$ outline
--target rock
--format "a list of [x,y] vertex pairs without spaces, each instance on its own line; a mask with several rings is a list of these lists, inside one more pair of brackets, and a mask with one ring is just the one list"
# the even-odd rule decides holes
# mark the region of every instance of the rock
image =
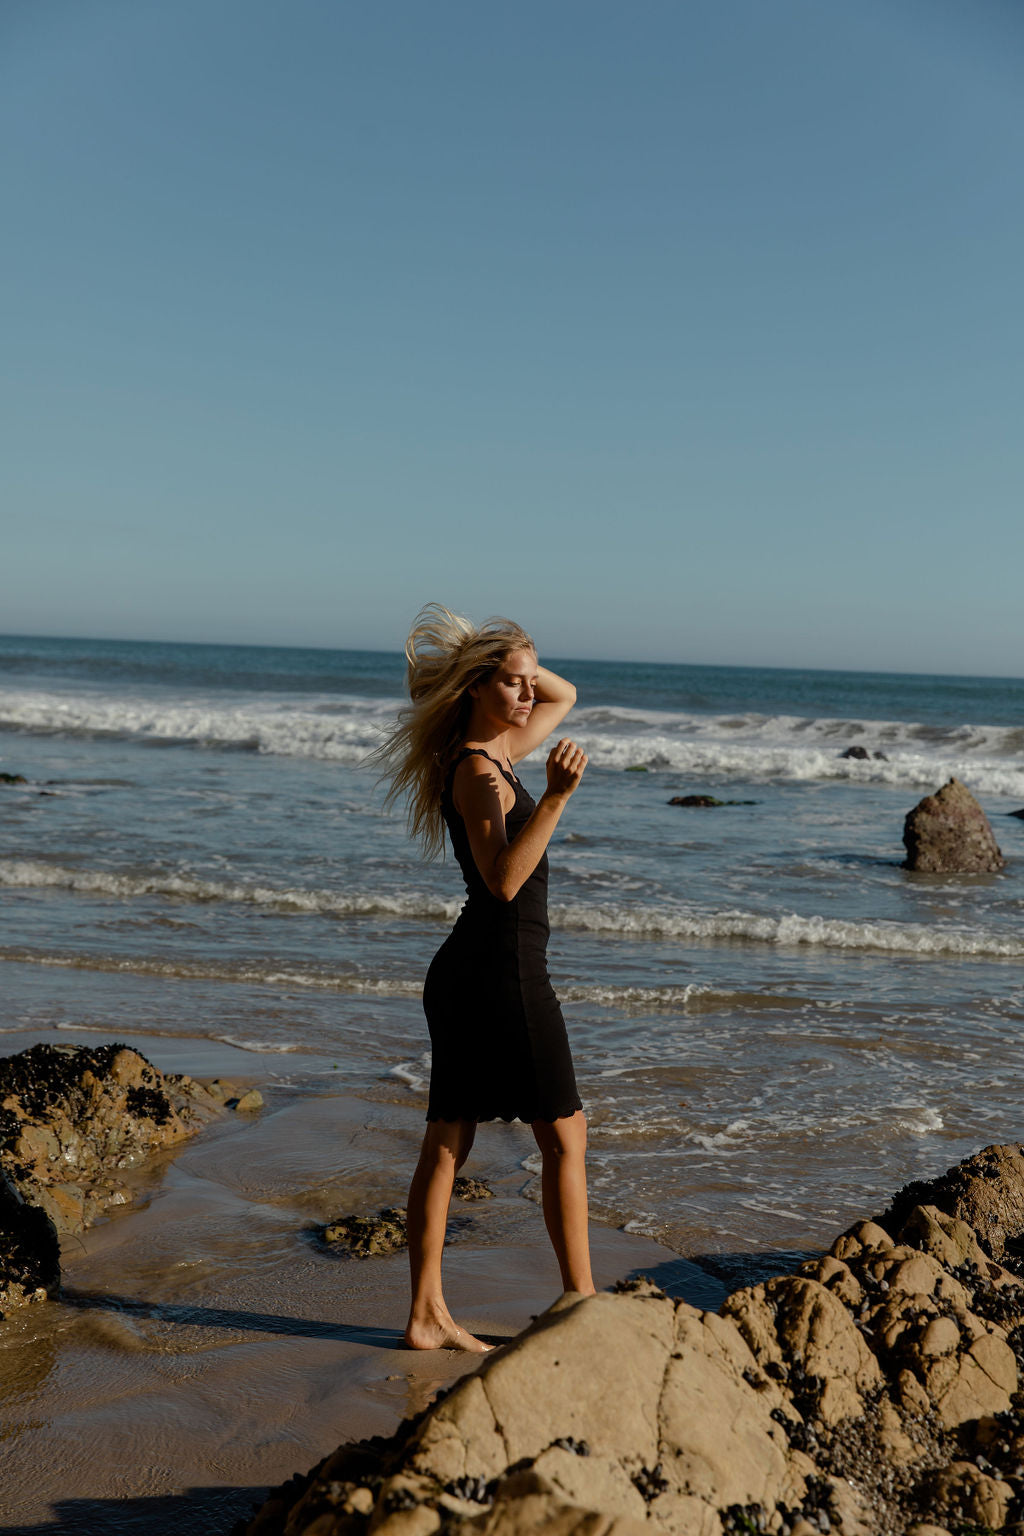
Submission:
[[1009,816],[1024,820],[1024,808],[1023,808],[1007,813]]
[[0,772],[0,784],[15,785],[27,784],[28,781],[22,774],[13,774],[6,772]]
[[987,1257],[1001,1263],[1024,1264],[1024,1146],[1013,1144],[986,1148],[961,1162],[934,1180],[910,1182],[894,1196],[889,1207],[876,1222],[889,1233],[899,1232],[909,1221],[916,1206],[928,1207],[966,1224]]
[[889,761],[886,754],[879,750],[869,751],[861,745],[852,745],[839,754],[840,759]]
[[958,779],[952,778],[935,794],[927,796],[906,816],[903,835],[907,856],[903,867],[919,872],[950,873],[993,872],[1005,868],[1005,861],[996,843],[986,816],[972,795]]
[[460,1200],[473,1201],[493,1198],[493,1191],[485,1181],[465,1176],[457,1176],[454,1181],[453,1190],[453,1197]]
[[696,795],[676,796],[671,798],[667,804],[684,807],[709,808],[740,805],[744,806],[757,804],[759,802],[748,800],[721,800],[708,795],[694,794]]
[[60,1283],[59,1239],[52,1221],[44,1211],[27,1203],[13,1182],[0,1168],[0,1318],[10,1311],[36,1300],[55,1295]]
[[227,1101],[227,1106],[239,1113],[251,1113],[263,1108],[264,1102],[262,1095],[255,1089],[251,1089],[236,1099]]
[[[382,1256],[399,1250],[407,1244],[406,1213],[404,1208],[384,1208],[373,1216],[353,1214],[336,1217],[314,1230],[320,1241],[331,1248],[338,1248],[353,1257],[364,1258]],[[493,1192],[484,1181],[459,1175],[454,1181],[453,1196],[462,1201],[475,1201],[493,1198]]]
[[405,1208],[384,1208],[375,1216],[350,1215],[337,1217],[316,1230],[319,1237],[326,1245],[341,1247],[353,1257],[364,1258],[392,1253],[406,1246],[407,1238]]
[[723,1304],[723,1315],[734,1320],[762,1370],[787,1384],[801,1409],[829,1424],[864,1415],[863,1394],[882,1385],[879,1367],[846,1306],[821,1283],[808,1278],[787,1276],[736,1293]]
[[240,1089],[232,1082],[219,1078],[215,1078],[206,1085],[207,1091],[214,1099],[225,1105],[232,1100],[237,1101],[241,1095]]
[[958,1461],[936,1473],[932,1491],[935,1512],[959,1529],[967,1522],[976,1530],[998,1531],[1003,1528],[1014,1491],[1006,1482],[988,1476],[973,1463]]
[[46,1213],[60,1233],[77,1232],[91,1225],[110,1206],[124,1203],[132,1197],[120,1174],[157,1151],[176,1145],[199,1130],[217,1110],[214,1101],[192,1080],[163,1075],[138,1053],[121,1045],[89,1047],[41,1044],[0,1061],[0,1167],[23,1199]]
[[644,764],[634,764],[626,767],[624,771],[627,772],[634,772],[645,773],[649,771],[648,765]]

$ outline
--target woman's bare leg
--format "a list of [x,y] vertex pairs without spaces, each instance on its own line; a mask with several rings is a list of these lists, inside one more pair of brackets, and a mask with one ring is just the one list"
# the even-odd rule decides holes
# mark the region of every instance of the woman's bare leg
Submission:
[[404,1336],[408,1346],[420,1349],[459,1348],[472,1352],[486,1352],[490,1347],[455,1324],[443,1299],[441,1267],[449,1204],[455,1175],[464,1163],[473,1143],[476,1123],[468,1121],[442,1122],[428,1122],[417,1167],[410,1188],[407,1207],[407,1226],[413,1301]]
[[559,1263],[564,1290],[593,1295],[595,1289],[591,1273],[585,1159],[587,1126],[583,1111],[553,1122],[535,1121],[532,1127],[542,1158],[542,1199],[545,1224]]

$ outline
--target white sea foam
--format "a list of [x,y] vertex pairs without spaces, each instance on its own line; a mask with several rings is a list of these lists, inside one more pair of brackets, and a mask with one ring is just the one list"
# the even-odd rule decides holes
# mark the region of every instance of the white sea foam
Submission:
[[[910,722],[750,714],[722,716],[617,707],[591,707],[575,711],[572,729],[596,766],[609,769],[643,766],[713,781],[734,780],[750,783],[826,779],[901,786],[932,786],[955,773],[978,793],[1024,798],[1024,728],[969,725],[946,727]],[[360,764],[394,723],[395,700],[329,696],[296,702],[278,695],[201,698],[0,689],[0,728],[32,733],[122,737],[156,743],[187,743],[287,756],[326,759],[352,765]],[[851,759],[840,756],[847,746],[859,746],[888,758]]]
[[361,762],[393,723],[395,708],[393,700],[343,699],[305,700],[301,706],[277,696],[249,698],[232,703],[219,698],[196,699],[52,692],[20,692],[0,690],[0,729],[46,734],[134,738],[156,743],[189,743],[202,746],[233,748],[284,756],[322,758],[353,764]]
[[250,1040],[229,1035],[214,1035],[212,1039],[244,1051],[262,1054],[285,1054],[293,1052],[298,1049],[297,1045],[262,1041]]
[[[946,923],[927,925],[887,921],[867,922],[792,913],[772,914],[733,910],[711,911],[680,905],[572,903],[555,905],[551,912],[552,926],[613,937],[710,942],[725,940],[758,942],[775,946],[878,951],[904,954],[997,957],[1024,957],[1024,938],[1015,933]],[[54,887],[82,894],[128,898],[157,896],[201,902],[226,901],[282,910],[350,917],[394,916],[403,919],[453,922],[461,902],[415,891],[394,895],[255,885],[162,873],[142,874],[93,869],[75,869],[34,860],[0,860],[0,887]],[[293,973],[277,970],[259,975],[279,977],[286,985]]]
[[74,868],[32,860],[1,860],[0,865],[0,887],[55,887],[83,894],[129,898],[156,896],[199,902],[227,901],[283,910],[349,916],[383,915],[453,921],[460,907],[459,900],[437,898],[424,893],[395,894],[341,893],[317,888],[282,887],[213,880],[167,872],[142,873],[92,868]]
[[398,1063],[388,1069],[387,1075],[395,1078],[403,1083],[413,1092],[426,1092],[428,1087],[431,1057],[428,1051],[415,1062],[407,1061]]
[[553,908],[552,919],[560,927],[639,938],[704,940],[750,940],[780,946],[808,946],[849,950],[876,950],[899,953],[1002,957],[1024,956],[1024,938],[988,930],[937,924],[933,926],[882,921],[872,923],[794,914],[772,915],[737,911],[709,912],[685,908],[637,906],[584,906],[577,904]]

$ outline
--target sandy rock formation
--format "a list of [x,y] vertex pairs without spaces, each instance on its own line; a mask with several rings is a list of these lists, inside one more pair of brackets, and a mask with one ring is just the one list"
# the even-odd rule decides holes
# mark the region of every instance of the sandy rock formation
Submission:
[[1005,862],[984,812],[966,787],[954,776],[935,794],[924,797],[905,819],[903,839],[907,854],[903,867],[920,872],[949,873],[994,872],[1005,868]]
[[989,1148],[931,1183],[906,1186],[879,1220],[859,1222],[798,1272],[734,1292],[719,1314],[701,1312],[642,1283],[589,1299],[567,1297],[391,1438],[342,1447],[311,1472],[280,1489],[244,1530],[248,1536],[522,1536],[539,1531],[560,1536],[722,1536],[763,1531],[780,1536],[934,1536],[1024,1531],[1024,1286],[1016,1267],[1024,1233],[1024,1148]]
[[46,1213],[59,1233],[78,1232],[94,1223],[108,1207],[127,1203],[133,1194],[120,1175],[155,1152],[176,1145],[200,1129],[220,1109],[215,1099],[189,1078],[163,1075],[138,1053],[120,1045],[88,1047],[42,1044],[0,1061],[0,1168],[24,1201]]

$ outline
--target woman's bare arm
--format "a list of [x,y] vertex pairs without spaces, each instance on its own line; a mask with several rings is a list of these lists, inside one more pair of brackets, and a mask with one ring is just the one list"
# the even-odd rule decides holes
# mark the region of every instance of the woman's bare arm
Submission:
[[562,740],[552,749],[547,761],[548,785],[529,820],[510,842],[506,839],[504,817],[513,802],[502,795],[502,788],[509,789],[487,758],[469,757],[458,768],[453,788],[457,807],[463,818],[476,865],[493,896],[511,902],[536,868],[546,849],[569,798],[579,783],[588,760],[582,750],[569,740]]
[[576,702],[577,693],[574,685],[546,668],[537,666],[534,704],[527,724],[515,732],[511,745],[511,760],[518,763],[555,731]]

